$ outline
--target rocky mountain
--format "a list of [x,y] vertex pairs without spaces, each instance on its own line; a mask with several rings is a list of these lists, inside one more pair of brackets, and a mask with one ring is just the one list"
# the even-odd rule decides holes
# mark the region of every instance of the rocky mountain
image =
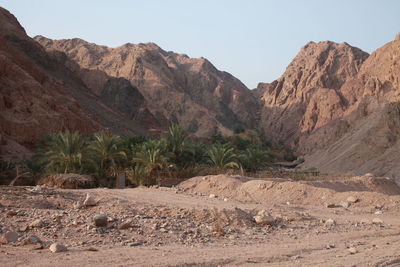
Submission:
[[254,94],[262,101],[261,124],[265,131],[285,142],[299,153],[306,156],[304,167],[316,167],[323,172],[336,173],[350,171],[359,174],[371,172],[377,175],[384,175],[396,177],[399,170],[396,158],[400,157],[398,139],[400,135],[399,73],[399,35],[396,40],[387,44],[370,55],[345,43],[338,44],[331,42],[310,43],[304,46],[279,79],[271,83],[260,83]]
[[312,132],[334,119],[342,116],[344,111],[349,104],[341,89],[342,85],[356,74],[364,61],[368,56],[368,54],[345,43],[339,44],[327,41],[318,43],[311,42],[304,46],[287,68],[283,75],[277,80],[271,83],[260,83],[256,91],[262,101],[261,124],[264,130],[272,136],[283,141],[301,152],[308,151],[309,147],[303,147],[302,138],[308,138]]
[[[185,55],[165,51],[153,43],[141,44],[126,44],[116,48],[111,48],[90,43],[80,39],[56,40],[51,40],[42,36],[38,36],[34,38],[49,51],[60,51],[66,54],[73,61],[79,65],[83,72],[104,72],[108,76],[118,78],[125,78],[142,93],[152,113],[157,114],[172,123],[179,123],[186,127],[192,134],[199,136],[212,135],[217,129],[224,134],[230,134],[234,128],[240,125],[250,128],[257,126],[258,116],[258,103],[246,86],[227,72],[219,71],[205,58],[191,58]],[[98,92],[98,81],[102,74],[84,78],[85,82],[94,92]],[[88,76],[84,73],[79,76]]]
[[[40,140],[43,135],[64,130],[76,130],[86,133],[103,130],[108,130],[120,133],[145,132],[151,127],[158,126],[158,122],[145,106],[143,96],[129,82],[104,75],[105,84],[96,96],[72,70],[65,66],[73,63],[62,53],[47,53],[41,45],[26,35],[25,31],[14,16],[4,9],[0,7],[0,148],[2,157],[20,157],[29,153],[29,149]],[[132,100],[135,109],[127,109],[127,100]],[[118,93],[115,92],[118,87]]]
[[336,141],[313,151],[307,157],[306,166],[314,166],[325,172],[343,172],[350,171],[356,173],[362,173],[371,172],[375,174],[399,178],[400,168],[398,161],[400,154],[400,48],[400,35],[397,35],[396,39],[373,52],[363,64],[355,77],[344,83],[341,89],[346,95],[355,95],[347,98],[349,103],[353,103],[346,111],[344,116],[322,128],[307,141],[309,146],[313,139],[323,138],[325,132],[337,129],[337,121],[347,125],[347,129],[337,136]]

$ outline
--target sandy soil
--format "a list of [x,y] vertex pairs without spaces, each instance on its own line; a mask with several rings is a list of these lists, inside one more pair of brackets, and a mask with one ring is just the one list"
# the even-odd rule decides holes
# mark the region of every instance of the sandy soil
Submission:
[[[20,236],[18,241],[0,244],[0,266],[241,266],[400,266],[400,219],[399,210],[400,196],[395,193],[396,185],[387,186],[390,181],[376,180],[371,186],[371,179],[354,178],[335,187],[331,183],[304,183],[273,179],[271,187],[258,186],[266,181],[250,181],[244,178],[220,176],[194,178],[183,183],[177,188],[144,188],[117,190],[105,189],[65,190],[42,187],[0,187],[0,234],[4,235],[8,231],[15,231]],[[274,219],[273,225],[259,225],[252,218],[261,210],[266,210]],[[101,212],[109,217],[107,227],[94,227],[92,220],[93,216]],[[97,206],[79,207],[76,202],[83,200],[88,192],[98,201]],[[68,252],[52,253],[48,248],[50,244],[57,241],[67,246]],[[30,234],[41,238],[41,244],[24,245],[24,241]],[[346,208],[339,205],[350,196],[360,199]],[[38,226],[26,227],[36,220],[42,221]],[[337,205],[333,208],[326,208],[326,202]],[[346,191],[342,184],[346,184],[353,191]],[[357,251],[352,255],[348,248],[353,248]],[[128,227],[119,228],[129,220]],[[372,223],[378,217],[382,222]],[[251,194],[251,199],[242,197]],[[329,224],[329,219],[334,220],[334,224]],[[216,197],[210,198],[211,193]]]

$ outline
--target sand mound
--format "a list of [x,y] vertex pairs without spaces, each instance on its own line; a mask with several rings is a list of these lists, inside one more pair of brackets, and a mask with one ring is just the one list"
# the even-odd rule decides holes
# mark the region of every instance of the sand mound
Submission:
[[356,196],[357,198],[364,199],[363,203],[372,202],[384,202],[388,200],[390,195],[400,195],[400,188],[393,180],[383,177],[360,176],[338,181],[295,181],[277,178],[262,178],[256,179],[238,176],[216,175],[212,176],[195,177],[185,181],[177,186],[186,192],[193,193],[214,194],[216,195],[247,202],[272,203],[279,203],[292,202],[309,204],[318,203],[326,201],[339,201],[344,200],[350,195]]
[[40,185],[46,185],[59,188],[68,189],[74,189],[93,188],[95,184],[94,178],[88,175],[70,174],[55,174],[41,179],[38,183]]

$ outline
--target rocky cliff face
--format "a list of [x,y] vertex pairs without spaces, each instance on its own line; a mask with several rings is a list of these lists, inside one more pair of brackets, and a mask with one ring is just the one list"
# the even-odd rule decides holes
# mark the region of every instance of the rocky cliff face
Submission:
[[331,142],[321,148],[313,150],[307,157],[306,166],[314,166],[326,172],[338,172],[349,171],[357,173],[371,172],[375,174],[399,178],[400,168],[398,161],[400,154],[400,70],[400,39],[398,35],[396,39],[373,52],[363,64],[357,74],[342,85],[341,90],[351,104],[345,111],[343,115],[339,120],[335,120],[320,129],[305,142],[308,147],[313,141],[324,137],[324,133],[335,129],[336,122],[340,120],[343,124],[347,124],[347,129],[340,134],[335,142]]
[[[69,58],[78,64],[84,72],[93,71],[102,71],[108,76],[118,78],[122,77],[130,81],[133,86],[138,88],[145,98],[149,108],[153,113],[158,114],[170,122],[183,124],[191,133],[200,136],[211,135],[216,129],[228,135],[235,126],[242,125],[249,128],[257,126],[258,112],[258,103],[251,93],[252,92],[237,79],[228,73],[217,70],[209,61],[203,58],[196,59],[180,54],[165,51],[153,43],[141,44],[128,44],[115,48],[110,48],[86,42],[80,39],[60,40],[51,40],[38,35],[35,39],[47,49],[61,51],[67,54]],[[99,91],[98,86],[93,79],[88,79],[87,83],[95,92]]]
[[371,172],[377,175],[385,175],[397,177],[400,170],[395,159],[399,157],[400,118],[399,87],[399,78],[400,42],[398,36],[396,40],[387,44],[370,55],[345,43],[338,44],[333,42],[309,43],[304,47],[288,67],[282,77],[271,83],[260,83],[254,94],[259,97],[263,105],[261,123],[266,132],[285,142],[301,154],[306,155],[305,167],[317,167],[320,171],[332,173],[351,171],[360,174]]
[[[6,157],[21,157],[28,153],[28,149],[38,142],[43,135],[53,132],[68,130],[86,133],[102,130],[108,130],[121,133],[146,132],[145,124],[137,125],[146,120],[152,127],[158,123],[141,103],[143,102],[143,96],[127,82],[122,86],[123,80],[106,78],[99,96],[94,95],[78,76],[64,65],[68,63],[67,57],[63,53],[48,54],[42,46],[27,36],[24,30],[13,15],[4,9],[0,8],[0,126],[1,156]],[[126,110],[126,105],[125,99],[136,99],[135,106],[138,110]],[[119,93],[111,96],[110,92],[121,86],[123,88]]]
[[341,116],[349,103],[341,91],[341,86],[358,72],[363,62],[368,56],[368,54],[345,43],[339,44],[327,41],[318,43],[311,42],[304,46],[279,79],[269,84],[260,83],[256,91],[263,103],[261,124],[265,131],[271,135],[302,151],[307,148],[298,147],[301,138],[306,137],[316,129]]

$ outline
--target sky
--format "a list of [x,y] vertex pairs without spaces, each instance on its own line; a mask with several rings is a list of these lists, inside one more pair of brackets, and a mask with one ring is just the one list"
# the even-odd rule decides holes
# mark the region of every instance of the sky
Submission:
[[129,43],[139,43],[154,42],[165,50],[186,54],[191,57],[204,57],[211,61],[218,69],[228,72],[238,78],[251,89],[256,87],[259,82],[271,82],[279,77],[301,48],[310,41],[320,41],[329,40],[337,42],[346,42],[369,53],[395,38],[396,33],[400,31],[400,0],[337,0],[333,1],[311,0],[200,0],[120,0],[116,1],[96,0],[70,0],[66,1],[44,0],[0,0],[0,5],[14,14],[30,36],[42,35],[53,39],[80,38],[93,43],[114,47]]

